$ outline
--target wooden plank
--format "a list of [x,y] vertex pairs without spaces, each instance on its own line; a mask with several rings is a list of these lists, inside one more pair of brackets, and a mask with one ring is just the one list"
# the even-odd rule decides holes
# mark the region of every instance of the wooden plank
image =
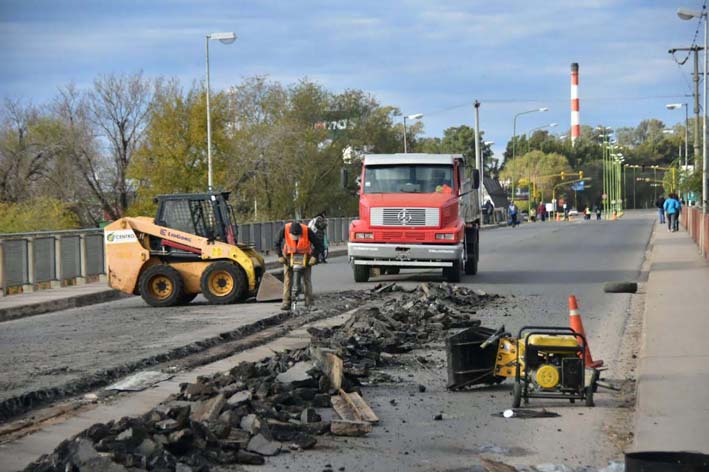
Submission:
[[367,422],[359,421],[336,420],[332,420],[330,427],[330,430],[332,434],[340,436],[362,436],[371,432],[373,428],[372,424]]
[[324,349],[311,346],[311,354],[321,371],[326,374],[332,387],[337,390],[341,389],[343,377],[343,361],[329,349]]
[[346,401],[343,397],[339,395],[331,396],[331,401],[333,408],[338,415],[344,420],[353,421],[361,421],[362,419],[357,415],[357,411],[351,407],[350,403]]
[[352,393],[348,394],[350,399],[355,406],[359,415],[363,421],[369,422],[373,424],[379,424],[379,417],[375,414],[371,408],[366,402],[356,391]]

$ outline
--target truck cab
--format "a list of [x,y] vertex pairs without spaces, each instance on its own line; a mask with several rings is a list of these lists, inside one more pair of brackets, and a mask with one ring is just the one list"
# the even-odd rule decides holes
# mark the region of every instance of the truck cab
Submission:
[[467,170],[463,156],[450,154],[370,154],[364,156],[359,189],[359,219],[352,222],[349,231],[348,256],[353,268],[355,281],[360,282],[367,281],[374,267],[382,273],[397,274],[401,268],[441,268],[447,281],[458,282],[462,272],[473,275],[477,270],[480,212],[478,195],[479,175],[477,170]]

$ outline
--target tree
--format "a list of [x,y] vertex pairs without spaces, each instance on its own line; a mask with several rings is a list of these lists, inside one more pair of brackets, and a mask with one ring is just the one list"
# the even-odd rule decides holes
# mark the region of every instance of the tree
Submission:
[[52,164],[59,149],[56,140],[60,133],[58,123],[46,115],[44,111],[31,105],[24,105],[18,101],[6,100],[2,112],[2,125],[0,129],[0,201],[11,202],[20,202],[37,196],[43,191],[47,176],[51,174]]
[[[207,181],[206,93],[204,88],[193,86],[186,94],[177,81],[173,80],[165,85],[161,85],[156,89],[143,139],[128,167],[127,176],[135,187],[136,197],[129,210],[129,214],[153,214],[155,209],[153,198],[160,194],[197,192],[206,191]],[[222,189],[226,180],[225,174],[226,161],[229,157],[227,131],[227,100],[223,93],[211,95],[210,106],[213,129],[212,138],[213,167],[216,187]]]
[[0,202],[0,233],[24,232],[50,230],[72,229],[78,227],[78,219],[67,203],[51,197],[37,197],[18,203],[6,203]]
[[[142,72],[126,76],[106,75],[94,80],[93,88],[87,95],[88,116],[95,129],[97,136],[108,143],[108,154],[82,154],[81,157],[86,161],[81,164],[89,173],[89,180],[93,182],[92,189],[98,199],[104,203],[106,211],[112,219],[118,218],[128,209],[131,190],[127,176],[128,168],[135,152],[139,148],[148,119],[152,97],[152,82],[144,78]],[[108,161],[112,165],[105,165]]]
[[513,187],[529,187],[532,181],[536,190],[536,195],[531,196],[533,200],[539,198],[543,201],[551,200],[553,187],[557,184],[561,182],[561,177],[556,175],[562,172],[573,172],[566,157],[556,153],[546,153],[535,150],[525,154],[509,162],[501,172],[501,177],[506,180],[511,180]]

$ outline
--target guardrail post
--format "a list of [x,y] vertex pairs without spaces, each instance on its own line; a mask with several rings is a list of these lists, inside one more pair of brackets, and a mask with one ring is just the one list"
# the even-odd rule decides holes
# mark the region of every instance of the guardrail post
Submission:
[[62,268],[61,247],[61,241],[62,237],[59,235],[55,235],[55,249],[54,253],[55,259],[55,280],[50,282],[50,288],[60,288],[62,285],[63,272]]
[[79,259],[80,273],[75,279],[77,285],[82,285],[86,283],[87,265],[87,255],[85,234],[79,234],[79,250],[78,255]]
[[35,276],[34,257],[34,237],[27,237],[26,240],[26,250],[27,278],[26,283],[22,285],[22,293],[30,293],[34,291]]
[[4,249],[3,242],[4,241],[0,240],[0,297],[5,296],[5,291],[4,264]]

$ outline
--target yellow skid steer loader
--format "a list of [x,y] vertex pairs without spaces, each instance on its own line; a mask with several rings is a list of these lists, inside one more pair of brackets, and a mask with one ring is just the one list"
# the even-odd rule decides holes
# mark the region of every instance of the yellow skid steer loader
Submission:
[[123,217],[104,228],[109,286],[129,294],[139,294],[149,304],[158,308],[189,303],[201,292],[211,304],[231,304],[256,296],[257,301],[274,301],[282,298],[282,285],[276,278],[266,272],[263,256],[253,247],[237,244],[237,229],[232,208],[228,202],[229,192],[216,193],[163,195],[156,197],[157,217]]

